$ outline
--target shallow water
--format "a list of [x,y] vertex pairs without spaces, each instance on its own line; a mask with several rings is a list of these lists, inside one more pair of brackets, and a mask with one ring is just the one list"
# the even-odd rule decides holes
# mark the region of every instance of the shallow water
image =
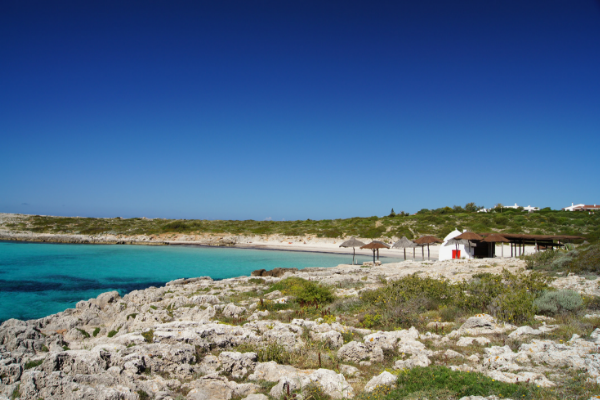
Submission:
[[[90,299],[105,291],[116,290],[122,295],[134,290],[163,285],[170,280],[187,277],[209,276],[216,280],[245,275],[249,276],[252,271],[257,269],[323,267],[331,267],[352,261],[351,255],[227,248],[168,246],[96,245],[0,242],[0,322],[10,318],[31,319],[43,317],[75,306],[78,301]],[[360,263],[371,260],[369,256],[356,256]],[[391,258],[382,259],[383,263],[399,261]]]

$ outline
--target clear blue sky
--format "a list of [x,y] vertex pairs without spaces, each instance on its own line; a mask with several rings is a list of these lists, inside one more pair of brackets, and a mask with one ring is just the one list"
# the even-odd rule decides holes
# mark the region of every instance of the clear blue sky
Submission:
[[560,208],[575,202],[600,203],[600,2],[592,0],[352,1],[49,1],[5,0],[0,3],[0,211],[62,215],[226,219],[316,219],[389,214],[390,209],[409,211],[473,202],[487,207],[500,202]]

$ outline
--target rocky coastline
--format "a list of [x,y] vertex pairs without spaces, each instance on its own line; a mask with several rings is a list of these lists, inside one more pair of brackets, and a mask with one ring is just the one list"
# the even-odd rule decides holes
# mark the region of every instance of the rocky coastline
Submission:
[[[291,276],[333,287],[336,299],[351,301],[365,291],[380,287],[387,281],[418,272],[425,276],[455,280],[468,279],[484,270],[492,273],[523,268],[523,261],[504,260],[492,265],[478,260],[454,262],[410,262],[369,267],[343,265],[332,268],[311,268],[302,270],[258,271],[251,277],[240,277],[216,281],[208,277],[175,280],[165,285],[132,292],[122,297],[116,292],[104,293],[93,299],[78,302],[75,308],[37,320],[23,321],[12,319],[0,325],[0,399],[91,399],[224,400],[235,399],[258,400],[309,397],[310,390],[316,390],[332,399],[361,398],[395,386],[398,371],[443,364],[454,370],[477,372],[501,382],[524,382],[547,388],[557,387],[564,374],[580,370],[591,381],[600,383],[600,328],[584,339],[576,335],[566,342],[544,338],[545,334],[559,328],[551,318],[540,316],[541,325],[536,328],[501,323],[489,314],[472,315],[453,323],[430,322],[425,329],[373,330],[358,325],[351,316],[323,314],[316,318],[282,307],[295,299],[277,290],[265,293],[269,287]],[[598,295],[598,285],[589,285],[584,277],[568,276],[554,282],[555,287],[568,287],[587,294]],[[267,358],[273,349],[302,356],[301,361],[278,362]],[[519,345],[503,345],[509,338]],[[272,305],[271,311],[264,309],[265,301]]]

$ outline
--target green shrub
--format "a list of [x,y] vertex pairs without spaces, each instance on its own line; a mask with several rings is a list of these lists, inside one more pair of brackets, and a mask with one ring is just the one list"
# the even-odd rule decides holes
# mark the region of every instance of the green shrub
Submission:
[[89,333],[82,329],[76,328],[84,337],[84,338],[88,338],[90,337]]
[[521,288],[503,293],[495,299],[490,306],[490,309],[496,311],[492,313],[499,319],[515,324],[522,324],[532,320],[535,314],[535,308],[533,304],[536,295],[522,288]]
[[95,328],[92,335],[95,337],[99,334],[100,330],[100,328],[98,327],[96,328]]
[[327,286],[323,285],[297,277],[289,277],[271,286],[266,292],[267,293],[277,290],[280,290],[283,294],[288,295],[295,296],[298,303],[303,304],[311,304],[315,303],[320,304],[330,303],[334,300],[333,291]]
[[266,281],[264,279],[260,278],[252,278],[248,280],[249,283],[258,284],[264,284]]
[[523,383],[518,385],[501,382],[495,380],[480,373],[472,372],[453,371],[446,367],[434,366],[425,368],[419,367],[401,371],[398,377],[397,387],[388,394],[384,399],[401,399],[418,392],[439,390],[452,393],[456,399],[466,396],[488,396],[495,395],[501,398],[509,397],[516,399],[535,399],[552,398],[546,395],[546,391],[533,385]]
[[137,393],[139,397],[140,400],[145,400],[150,399],[150,395],[144,391],[142,390],[138,390]]
[[37,360],[33,361],[29,361],[26,363],[25,364],[24,369],[26,370],[37,367],[38,366],[42,364],[44,360]]
[[119,331],[120,328],[116,330],[112,330],[106,335],[110,338],[114,337]]
[[150,331],[144,332],[141,334],[143,337],[145,341],[145,342],[149,343],[153,343],[153,334],[154,334],[153,330],[148,330]]
[[575,311],[583,306],[583,299],[577,292],[570,290],[561,290],[559,291],[547,291],[534,301],[534,306],[539,312],[547,314],[555,314]]

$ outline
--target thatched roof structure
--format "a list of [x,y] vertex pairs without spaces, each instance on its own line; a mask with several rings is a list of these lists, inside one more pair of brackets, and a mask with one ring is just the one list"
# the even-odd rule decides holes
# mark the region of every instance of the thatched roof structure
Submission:
[[390,248],[390,246],[382,242],[378,241],[372,241],[371,243],[364,245],[359,248],[364,249],[371,249]]
[[489,242],[493,243],[500,242],[506,243],[511,242],[503,236],[499,234],[490,234],[483,239],[483,242]]
[[392,248],[413,248],[417,246],[417,244],[412,241],[408,239],[404,236],[399,240],[392,245]]
[[425,235],[427,236],[423,236],[415,240],[414,243],[418,244],[419,245],[429,244],[438,243],[443,243],[443,241],[434,236],[429,236]]
[[455,237],[454,239],[463,239],[471,241],[472,240],[483,240],[483,237],[473,232],[472,232],[466,231],[468,232],[463,232],[463,233]]
[[360,247],[365,245],[366,244],[358,240],[354,237],[352,237],[352,238],[342,243],[339,247]]

